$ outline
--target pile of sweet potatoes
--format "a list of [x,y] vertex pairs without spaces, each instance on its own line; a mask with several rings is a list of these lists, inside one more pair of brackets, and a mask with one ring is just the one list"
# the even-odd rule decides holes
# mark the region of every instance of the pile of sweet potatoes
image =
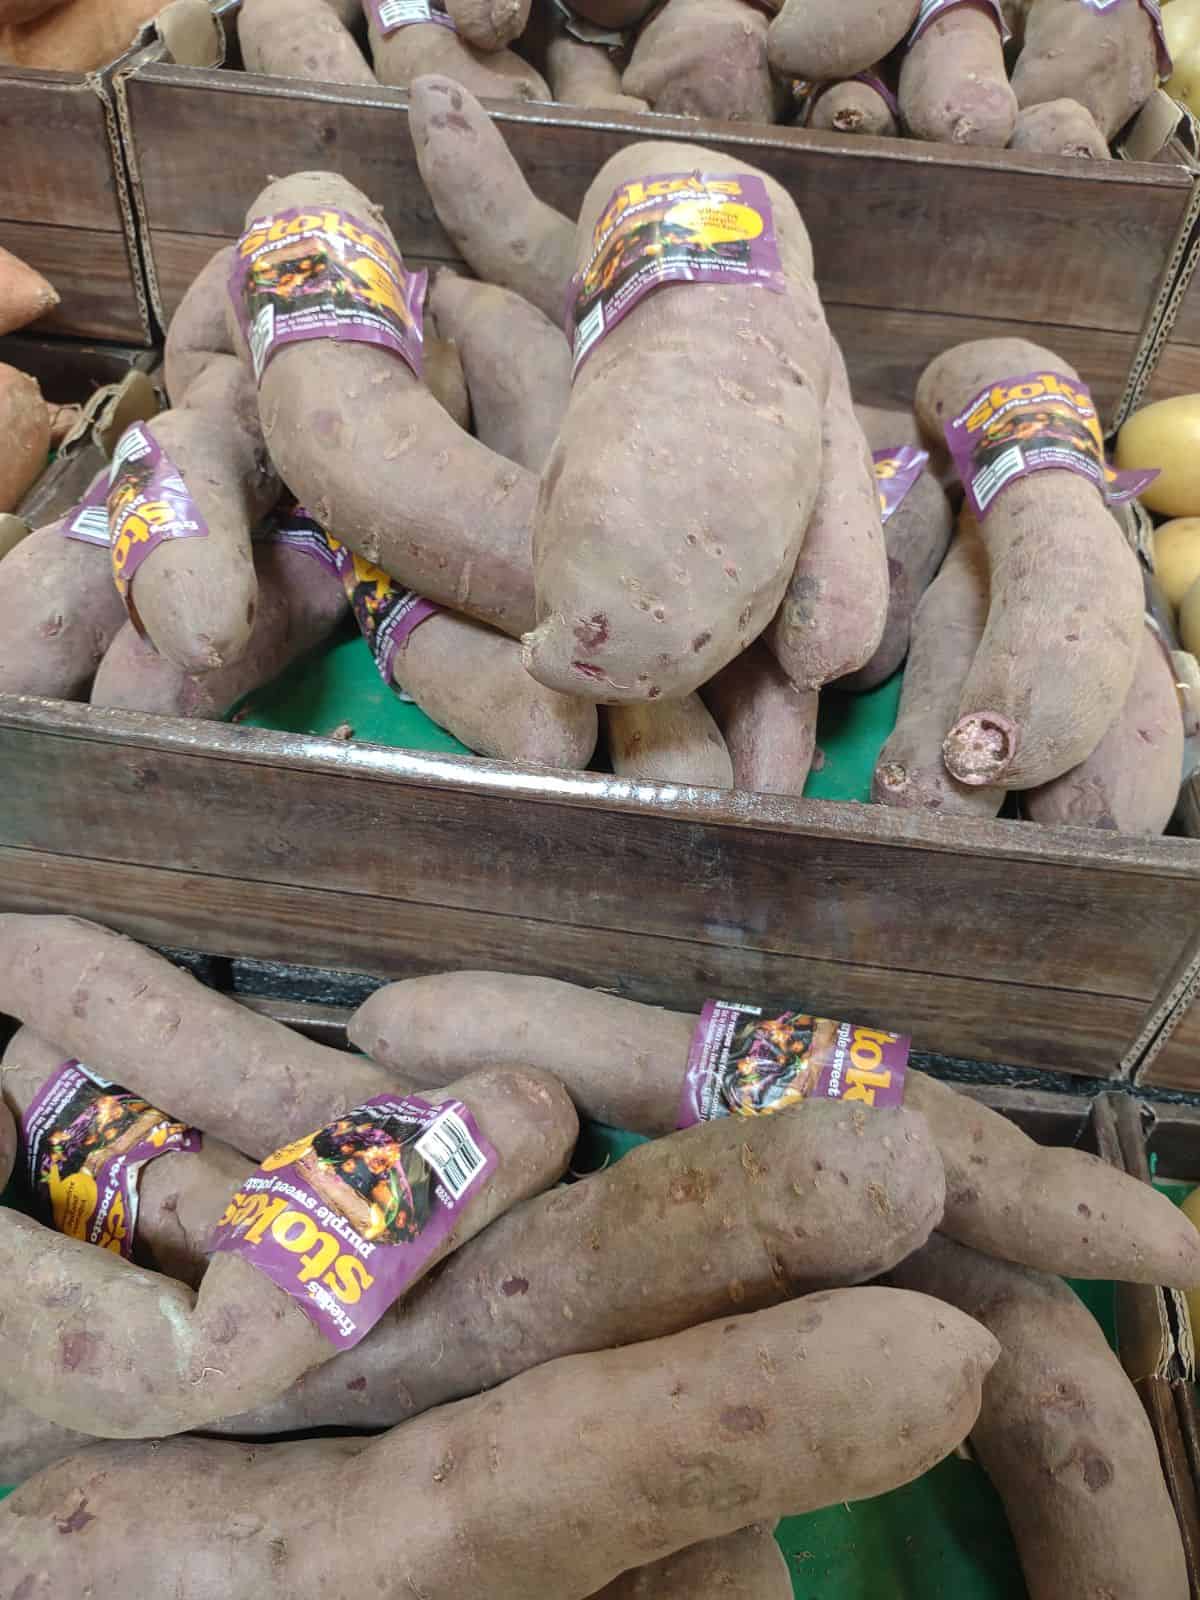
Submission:
[[597,112],[664,114],[752,124],[789,122],[844,134],[891,136],[1070,157],[1108,158],[1110,143],[1170,71],[1170,58],[1152,0],[1124,0],[1097,6],[1086,0],[788,0],[780,4],[738,0],[416,0],[244,0],[238,26],[246,70],[323,81],[408,86],[424,73],[444,74],[483,99],[551,100]]
[[[103,927],[67,918],[0,915],[0,1010],[20,1022],[0,1062],[0,1183],[13,1176],[27,1210],[0,1209],[0,1479],[20,1485],[0,1510],[0,1579],[6,1599],[70,1591],[252,1600],[330,1593],[329,1560],[353,1550],[355,1585],[517,1600],[788,1598],[792,1581],[770,1533],[780,1517],[875,1496],[914,1480],[968,1439],[1005,1503],[1032,1597],[1107,1592],[1183,1600],[1189,1591],[1182,1542],[1149,1427],[1132,1386],[1083,1307],[1054,1273],[1200,1287],[1200,1233],[1156,1191],[1087,1155],[1039,1147],[993,1111],[888,1057],[903,1083],[902,1103],[873,1105],[863,1048],[897,1036],[855,1029],[843,1088],[741,1106],[717,1096],[697,1122],[682,1112],[705,1022],[548,980],[463,972],[379,988],[351,1021],[357,1057],[302,1038]],[[615,1166],[563,1184],[582,1113],[653,1136]],[[815,1052],[824,1023],[789,1012],[754,1035],[785,1027]],[[398,1131],[397,1111],[425,1116],[421,1137]]]

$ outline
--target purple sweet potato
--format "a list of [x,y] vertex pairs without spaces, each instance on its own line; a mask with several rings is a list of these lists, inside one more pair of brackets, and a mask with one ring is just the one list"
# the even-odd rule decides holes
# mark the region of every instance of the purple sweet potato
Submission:
[[1070,98],[1088,110],[1106,141],[1111,141],[1156,89],[1158,66],[1154,29],[1149,13],[1139,0],[1126,0],[1101,12],[1074,0],[1034,0],[1026,16],[1023,47],[1013,70],[1012,85],[1022,109]]
[[793,685],[764,644],[758,640],[706,684],[700,693],[722,734],[732,762],[734,787],[740,790],[801,796],[813,762],[819,697],[817,691],[800,691]]
[[1085,107],[1070,99],[1061,99],[1028,107],[1019,113],[1010,142],[1010,148],[1033,153],[1095,159],[1111,159],[1108,143],[1092,115]]
[[613,773],[630,781],[731,789],[735,780],[730,754],[718,726],[697,693],[676,700],[632,703],[607,707],[604,715]]
[[987,6],[957,5],[932,19],[907,50],[901,66],[898,95],[903,121],[910,135],[933,142],[995,148],[1007,146],[1015,126],[1019,106],[1007,77],[1002,37],[996,18]]
[[641,30],[621,82],[624,93],[644,100],[658,113],[740,122],[775,123],[782,108],[781,86],[772,74],[767,57],[768,17],[745,0],[669,0]]
[[482,279],[518,293],[538,307],[556,326],[561,324],[575,258],[575,225],[571,220],[536,198],[500,133],[473,95],[450,77],[428,76],[414,81],[409,94],[409,122],[419,170],[441,224],[470,267]]
[[768,1525],[757,1524],[736,1534],[698,1544],[652,1566],[633,1569],[598,1592],[592,1600],[792,1600],[793,1588],[789,1566]]
[[556,27],[545,46],[545,73],[556,102],[591,109],[643,113],[649,109],[645,101],[623,92],[621,71],[608,47],[603,44],[588,43],[576,37],[566,27]]
[[497,52],[520,37],[525,30],[530,14],[531,0],[446,0],[446,9],[462,39],[469,45],[482,52]]
[[244,0],[238,18],[238,36],[246,72],[367,86],[378,82],[349,29],[326,0]]
[[921,0],[787,0],[770,27],[769,50],[771,65],[781,77],[826,82],[849,78],[886,57],[906,36],[917,16]]
[[181,406],[190,387],[207,369],[216,355],[233,356],[235,352],[227,321],[227,283],[234,246],[228,245],[215,252],[192,282],[170,321],[164,347],[164,380],[169,402],[174,407]]
[[[1083,476],[1064,470],[1044,470],[1007,483],[991,503],[979,529],[989,563],[990,597],[987,625],[963,689],[957,719],[947,735],[943,758],[954,777],[967,784],[1021,788],[1041,786],[1084,762],[1100,742],[1132,686],[1143,639],[1143,586],[1137,559],[1097,488]],[[922,429],[934,435],[992,382],[1036,371],[1050,371],[1078,381],[1078,374],[1053,352],[1018,339],[991,339],[954,346],[931,362],[919,380],[915,405]]]
[[[526,668],[545,685],[608,703],[681,697],[697,689],[761,633],[783,600],[816,499],[831,341],[813,282],[809,238],[794,203],[771,177],[759,173],[770,198],[787,290],[709,283],[672,283],[646,295],[595,346],[576,374],[568,411],[541,483],[533,544],[538,626],[524,637]],[[590,186],[581,214],[577,248],[580,267],[592,257],[594,229],[617,190],[659,175],[698,171],[717,177],[753,173],[745,161],[690,145],[646,142],[628,146],[607,162]]]
[[889,569],[871,453],[854,411],[848,376],[840,349],[832,341],[831,377],[823,418],[819,488],[802,546],[779,610],[763,638],[796,688],[810,691],[865,666],[879,646],[888,614]]
[[385,36],[370,16],[369,34],[374,70],[380,82],[405,89],[425,74],[444,76],[479,98],[499,100],[551,101],[550,88],[536,71],[510,49],[478,50],[456,31],[438,23],[424,22],[403,26]]
[[1049,784],[1022,794],[1022,814],[1034,822],[1114,829],[1123,833],[1161,835],[1174,812],[1182,777],[1184,730],[1174,665],[1157,632],[1148,624],[1144,630],[1136,676],[1122,709],[1092,754],[1080,765]]
[[861,78],[851,78],[830,85],[820,93],[812,107],[806,125],[815,129],[877,137],[895,136],[899,131],[895,113],[891,104],[876,85]]

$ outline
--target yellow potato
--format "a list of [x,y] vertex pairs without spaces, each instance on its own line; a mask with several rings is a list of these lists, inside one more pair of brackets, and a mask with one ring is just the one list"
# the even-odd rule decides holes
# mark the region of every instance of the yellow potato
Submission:
[[1146,508],[1169,517],[1188,517],[1200,514],[1200,394],[1187,394],[1154,403],[1137,411],[1122,427],[1117,439],[1116,464],[1121,470],[1159,468],[1159,475],[1140,497]]
[[1163,593],[1172,607],[1178,609],[1192,586],[1200,576],[1200,517],[1183,517],[1166,522],[1156,529],[1152,538],[1153,568]]
[[1184,649],[1194,655],[1200,654],[1200,577],[1188,590],[1180,606],[1179,619],[1179,630]]

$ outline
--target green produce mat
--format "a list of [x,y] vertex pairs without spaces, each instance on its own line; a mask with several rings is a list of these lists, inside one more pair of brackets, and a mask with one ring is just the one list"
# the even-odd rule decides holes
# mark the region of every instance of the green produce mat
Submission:
[[[340,726],[349,725],[356,741],[429,752],[470,753],[414,705],[403,703],[382,680],[354,623],[349,620],[330,643],[296,664],[272,684],[249,695],[233,713],[237,720],[256,727],[327,736]],[[808,798],[868,802],[876,756],[895,724],[902,674],[898,672],[884,684],[863,696],[827,691],[822,697],[818,733],[820,755],[804,791]]]

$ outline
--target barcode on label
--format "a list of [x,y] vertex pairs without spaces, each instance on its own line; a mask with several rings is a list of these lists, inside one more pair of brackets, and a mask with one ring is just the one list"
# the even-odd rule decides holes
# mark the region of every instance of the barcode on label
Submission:
[[485,1166],[485,1157],[462,1118],[454,1111],[446,1110],[417,1141],[415,1148],[434,1171],[454,1198],[458,1199],[474,1181]]
[[972,490],[981,514],[1010,479],[1019,474],[1025,467],[1024,456],[1019,446],[1014,445],[977,473],[972,480]]
[[118,472],[128,461],[141,459],[150,452],[150,443],[141,433],[139,424],[134,424],[122,435],[113,454],[110,469],[110,481],[114,481]]
[[102,505],[82,508],[71,518],[66,531],[70,536],[83,541],[109,546],[111,544],[107,508]]
[[256,378],[261,377],[266,355],[273,340],[275,328],[275,307],[269,304],[261,309],[255,320],[250,332],[250,347],[254,371]]
[[407,23],[413,23],[430,20],[431,14],[431,7],[427,0],[383,0],[379,7],[379,18],[381,27],[385,29],[397,27]]
[[598,301],[592,309],[577,326],[574,344],[574,361],[577,365],[603,333],[605,325],[603,301]]

